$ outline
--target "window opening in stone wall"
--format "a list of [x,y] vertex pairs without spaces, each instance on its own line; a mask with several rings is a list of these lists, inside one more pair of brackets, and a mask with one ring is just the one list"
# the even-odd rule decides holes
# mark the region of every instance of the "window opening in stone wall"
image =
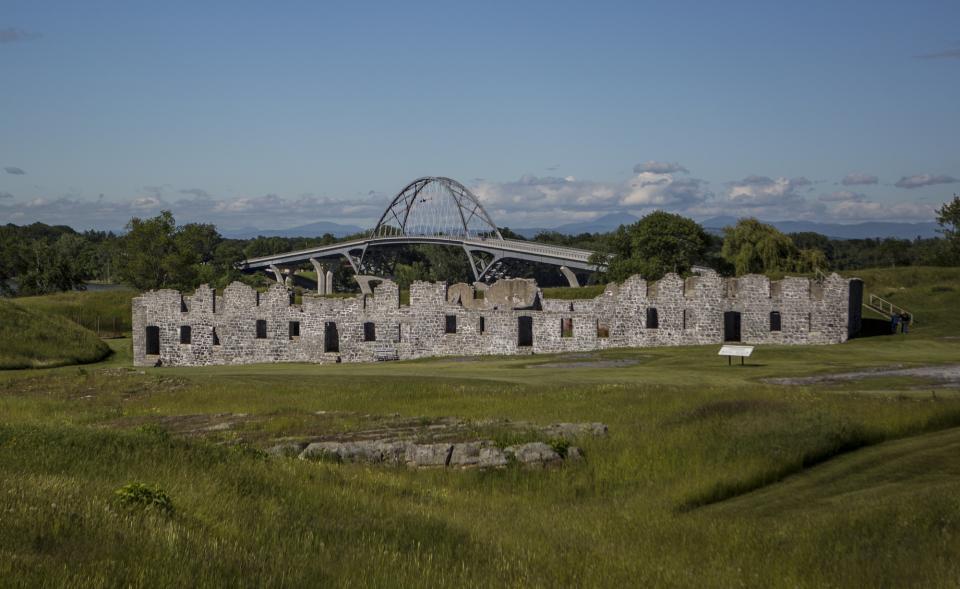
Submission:
[[267,339],[267,324],[266,320],[256,320],[256,339]]
[[260,306],[260,293],[259,291],[255,291],[255,293],[256,301],[255,299],[256,306]]
[[529,316],[518,317],[518,341],[517,345],[520,347],[529,347],[533,345],[533,318]]
[[216,346],[220,346],[220,342],[218,334],[216,328],[214,327],[215,328],[211,328],[212,336],[212,345]]
[[597,330],[597,338],[609,338],[609,329],[608,325],[597,320],[597,324],[596,328]]
[[691,311],[688,309],[683,309],[683,329],[685,330],[689,329],[692,323],[691,316]]
[[812,331],[812,314],[808,312],[807,317],[807,330],[808,332]]
[[741,315],[739,312],[729,311],[724,313],[724,342],[737,342],[741,341]]
[[180,309],[181,313],[185,313],[188,312],[188,308],[184,297],[181,294],[180,299]]
[[659,326],[658,316],[658,312],[656,308],[651,307],[646,309],[646,329],[657,329]]
[[339,353],[339,335],[337,325],[335,322],[325,322],[324,327],[324,353]]
[[479,330],[480,334],[484,334],[486,332],[485,323],[485,317],[481,316],[479,319]]
[[363,325],[364,341],[369,342],[376,341],[375,323],[371,322],[364,322]]
[[781,314],[779,311],[771,311],[770,314],[770,332],[777,332],[781,331],[782,327]]
[[573,323],[572,318],[561,318],[561,338],[573,338]]
[[445,334],[455,334],[457,331],[457,319],[456,315],[445,315]]
[[288,333],[291,340],[300,338],[300,321],[290,321],[288,325]]
[[146,340],[145,345],[145,351],[146,355],[160,355],[160,330],[158,326],[146,326],[145,331]]
[[397,342],[401,342],[403,338],[403,329],[402,324],[397,324],[397,333],[396,331],[397,337]]
[[211,311],[214,313],[218,312],[217,311],[216,307],[217,305],[217,295],[216,290],[212,290],[211,292],[212,296],[211,305]]
[[180,344],[191,344],[191,326],[181,326],[179,332]]

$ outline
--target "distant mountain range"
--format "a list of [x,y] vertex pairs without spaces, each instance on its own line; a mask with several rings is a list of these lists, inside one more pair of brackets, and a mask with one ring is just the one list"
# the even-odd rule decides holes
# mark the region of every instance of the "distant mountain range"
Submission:
[[[906,222],[866,222],[851,224],[823,223],[806,221],[765,221],[785,233],[814,232],[836,239],[895,238],[901,239],[930,238],[938,236],[938,224],[931,222],[910,223]],[[544,231],[554,231],[570,235],[576,235],[582,233],[601,233],[613,231],[622,224],[629,224],[637,221],[639,217],[626,213],[606,215],[590,221],[566,224],[553,228],[529,228],[511,229],[515,232],[529,239]],[[724,227],[735,225],[738,218],[731,216],[721,216],[704,220],[700,223],[709,233],[721,234]]]
[[539,233],[548,231],[571,235],[576,235],[584,233],[604,233],[612,231],[624,224],[632,224],[640,219],[630,213],[613,213],[588,221],[564,224],[553,228],[521,228],[517,229],[511,228],[514,232],[528,239],[535,237]]
[[[764,221],[785,233],[814,232],[836,239],[895,238],[901,239],[930,238],[938,236],[936,223],[930,222],[911,223],[905,222],[866,222],[851,224],[822,223],[807,221]],[[722,216],[704,220],[701,224],[708,232],[720,234],[724,227],[736,224],[738,218],[730,216]]]
[[251,239],[259,236],[268,237],[318,237],[328,233],[336,237],[343,237],[361,232],[363,229],[357,226],[340,224],[326,221],[321,221],[284,229],[260,229],[253,227],[248,227],[235,230],[223,230],[222,236],[233,239]]
[[[787,233],[814,232],[836,239],[893,238],[908,239],[937,237],[938,224],[931,222],[912,223],[904,222],[866,222],[850,224],[824,223],[805,221],[764,221]],[[259,236],[270,237],[317,237],[329,233],[338,238],[362,232],[362,227],[325,221],[321,221],[285,229],[260,229],[252,227],[223,231],[225,237],[236,239],[251,239]],[[586,233],[604,233],[612,231],[621,225],[635,223],[640,218],[628,213],[612,213],[593,220],[565,224],[552,228],[510,228],[516,233],[530,240],[540,232],[550,231],[570,235]],[[724,227],[736,224],[738,218],[731,216],[718,216],[701,221],[701,225],[710,233],[721,234]]]

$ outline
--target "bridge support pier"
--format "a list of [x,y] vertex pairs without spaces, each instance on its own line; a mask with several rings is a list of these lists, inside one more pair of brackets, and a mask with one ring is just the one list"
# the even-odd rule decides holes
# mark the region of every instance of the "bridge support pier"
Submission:
[[273,273],[274,277],[278,284],[282,286],[286,286],[283,274],[281,270],[274,264],[269,264],[269,272]]
[[373,295],[373,289],[372,291],[371,281],[377,281],[382,282],[384,279],[377,276],[367,275],[363,275],[357,274],[355,278],[360,288],[362,294],[367,295]]
[[559,270],[564,276],[568,281],[570,287],[574,288],[578,288],[581,286],[577,277],[575,273],[565,266],[560,266]]
[[325,295],[333,293],[332,276],[332,272],[328,271],[326,266],[314,258],[310,258],[309,260],[313,266],[317,277],[317,293],[320,295]]

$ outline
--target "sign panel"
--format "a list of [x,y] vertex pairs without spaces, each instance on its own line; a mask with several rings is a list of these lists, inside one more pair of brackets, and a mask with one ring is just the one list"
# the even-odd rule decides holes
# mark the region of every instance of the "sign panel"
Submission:
[[733,345],[723,345],[720,350],[718,355],[724,356],[745,357],[750,357],[754,348],[753,346]]

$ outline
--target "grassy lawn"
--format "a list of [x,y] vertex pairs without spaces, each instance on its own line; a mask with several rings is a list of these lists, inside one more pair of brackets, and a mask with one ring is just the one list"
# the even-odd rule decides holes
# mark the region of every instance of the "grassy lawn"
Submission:
[[8,299],[0,299],[0,369],[44,367],[93,362],[104,359],[110,352],[109,347],[94,334],[61,316],[44,313]]
[[[763,379],[848,371],[861,368],[960,363],[959,320],[953,316],[960,272],[924,269],[915,276],[892,270],[862,271],[868,289],[916,312],[919,324],[911,335],[865,338],[837,346],[760,347],[746,367],[728,367],[715,346],[618,350],[593,355],[505,357],[319,366],[307,364],[131,369],[128,340],[110,340],[115,353],[102,364],[0,373],[0,579],[15,585],[562,586],[956,586],[960,566],[960,388],[925,379],[888,376],[812,386],[773,385]],[[474,424],[485,436],[490,423],[604,422],[610,434],[578,439],[587,460],[548,470],[414,470],[269,457],[260,451],[280,440],[378,427],[402,418],[430,424],[449,416]],[[135,481],[163,491],[172,501],[173,511],[125,506],[114,491]],[[614,368],[594,365],[600,360],[622,360]],[[186,422],[230,426],[182,428]]]
[[44,314],[61,316],[104,336],[118,336],[131,331],[131,301],[138,293],[133,290],[109,290],[107,291],[74,291],[41,296],[21,297],[14,300],[21,306]]

